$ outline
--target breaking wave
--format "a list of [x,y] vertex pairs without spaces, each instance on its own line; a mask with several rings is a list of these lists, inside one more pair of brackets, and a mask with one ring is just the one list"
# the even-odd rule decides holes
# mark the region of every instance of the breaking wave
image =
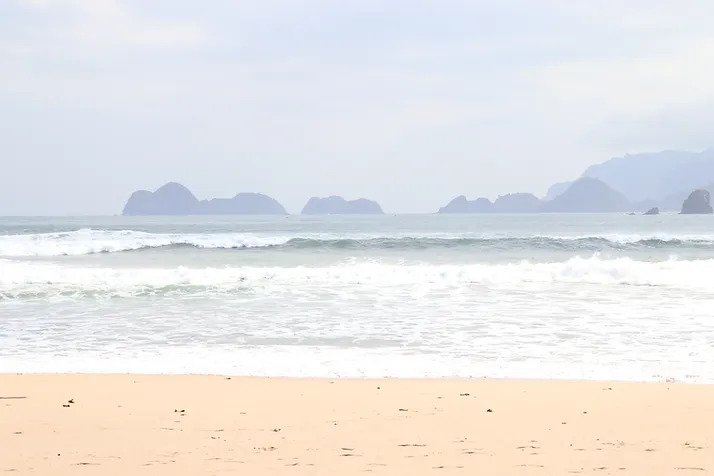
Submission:
[[333,292],[338,294],[357,290],[378,293],[478,292],[477,285],[517,287],[531,283],[542,284],[573,283],[603,285],[658,286],[699,291],[714,291],[714,259],[688,261],[673,259],[657,262],[639,261],[628,258],[605,259],[596,255],[589,258],[575,257],[562,262],[538,263],[526,261],[494,264],[434,265],[426,264],[402,265],[350,259],[337,265],[318,267],[219,267],[131,268],[83,267],[49,263],[0,260],[0,299],[36,298],[52,296],[96,297],[127,297],[147,295],[188,295],[261,294],[286,297],[300,294],[307,295]]
[[200,249],[302,249],[329,250],[390,249],[405,250],[414,249],[467,248],[491,250],[518,249],[535,249],[580,252],[593,252],[609,250],[670,249],[674,250],[688,248],[714,250],[714,235],[700,235],[678,236],[656,235],[650,236],[636,235],[548,236],[470,236],[448,235],[418,236],[382,236],[366,235],[344,236],[326,234],[299,236],[267,236],[245,233],[189,233],[161,234],[130,230],[105,230],[82,229],[74,231],[52,233],[0,235],[0,256],[15,257],[81,255],[135,251],[151,249],[188,247]]

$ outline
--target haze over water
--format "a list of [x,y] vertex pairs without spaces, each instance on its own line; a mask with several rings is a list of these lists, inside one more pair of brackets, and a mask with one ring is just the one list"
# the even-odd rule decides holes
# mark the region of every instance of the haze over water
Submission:
[[364,217],[174,217],[0,218],[0,372],[119,372],[214,373],[283,376],[424,376],[570,378],[714,382],[714,318],[714,217],[708,216],[548,215],[415,215]]

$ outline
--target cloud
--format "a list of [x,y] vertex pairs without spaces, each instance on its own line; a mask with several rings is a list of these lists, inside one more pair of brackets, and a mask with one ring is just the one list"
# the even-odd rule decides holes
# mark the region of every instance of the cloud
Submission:
[[[714,8],[700,2],[645,1],[509,0],[498,2],[456,0],[332,2],[327,0],[216,0],[200,3],[189,0],[0,0],[0,104],[5,112],[1,141],[17,164],[37,161],[55,182],[78,180],[83,169],[99,163],[110,179],[98,184],[94,212],[115,211],[127,190],[185,177],[200,195],[226,195],[254,187],[284,197],[289,208],[299,208],[308,194],[370,195],[394,211],[434,210],[443,200],[460,193],[494,196],[511,191],[543,191],[550,183],[575,177],[589,164],[616,155],[656,147],[703,148],[714,116],[709,110],[714,82],[714,37],[709,24]],[[4,168],[0,183],[0,205],[16,200],[7,191],[27,177],[19,165]],[[77,195],[58,193],[52,207],[77,210],[86,205]],[[420,192],[402,195],[392,184],[397,182]],[[56,165],[60,154],[70,166]]]
[[649,113],[664,108],[707,99],[714,97],[714,38],[707,38],[681,46],[675,50],[636,58],[572,61],[546,67],[541,72],[542,85],[553,92],[553,97],[565,105],[569,104],[593,110],[602,109],[614,114],[628,114]]
[[648,0],[601,0],[597,1],[585,0],[549,0],[550,6],[570,16],[584,18],[590,23],[601,28],[610,28],[614,30],[630,32],[638,32],[655,31],[659,33],[673,32],[679,34],[694,30],[708,31],[711,15],[714,11],[714,3],[695,0],[659,0],[655,2]]
[[19,4],[39,15],[55,14],[63,18],[67,25],[66,29],[53,28],[51,32],[58,36],[55,40],[76,41],[88,48],[132,46],[162,48],[198,46],[206,43],[207,36],[204,30],[197,25],[189,22],[173,22],[148,18],[130,11],[124,2],[117,0],[18,0]]
[[[539,68],[534,74],[534,80],[541,92],[541,97],[552,107],[553,117],[565,123],[563,127],[590,143],[599,142],[603,149],[617,153],[623,150],[635,152],[640,148],[665,148],[682,147],[701,148],[712,142],[709,126],[714,118],[714,109],[709,107],[714,101],[714,36],[700,36],[686,41],[673,41],[668,47],[644,52],[637,57],[607,58],[567,61]],[[680,124],[674,129],[663,131],[664,124]],[[690,112],[693,126],[683,127]]]

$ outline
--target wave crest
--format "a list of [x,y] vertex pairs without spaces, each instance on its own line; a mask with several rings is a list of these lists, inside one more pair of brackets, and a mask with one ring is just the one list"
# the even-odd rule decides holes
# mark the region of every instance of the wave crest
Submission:
[[312,234],[301,236],[267,236],[245,233],[185,233],[161,234],[130,230],[104,230],[82,229],[68,232],[0,236],[0,256],[12,257],[80,255],[134,251],[165,248],[190,247],[200,249],[300,249],[355,250],[366,249],[403,250],[466,248],[499,250],[506,249],[536,249],[581,252],[593,252],[607,250],[670,249],[694,248],[714,250],[714,235],[667,236],[625,235],[557,236],[481,236],[435,235],[430,236],[408,235],[389,236],[369,235],[342,236],[331,234]]

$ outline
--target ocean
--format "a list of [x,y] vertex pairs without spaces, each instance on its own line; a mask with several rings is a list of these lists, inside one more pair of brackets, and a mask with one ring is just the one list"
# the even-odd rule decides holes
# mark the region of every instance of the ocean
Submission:
[[438,215],[223,217],[134,217],[0,218],[0,372],[98,372],[187,373],[311,377],[469,377],[593,379],[714,383],[714,216],[590,214],[533,214],[529,215]]

